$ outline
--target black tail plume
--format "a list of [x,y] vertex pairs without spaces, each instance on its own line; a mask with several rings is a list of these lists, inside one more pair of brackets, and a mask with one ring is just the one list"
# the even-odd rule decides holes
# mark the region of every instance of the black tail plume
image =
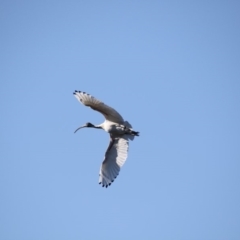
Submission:
[[130,134],[135,136],[139,136],[139,132],[137,132],[132,130],[131,129]]

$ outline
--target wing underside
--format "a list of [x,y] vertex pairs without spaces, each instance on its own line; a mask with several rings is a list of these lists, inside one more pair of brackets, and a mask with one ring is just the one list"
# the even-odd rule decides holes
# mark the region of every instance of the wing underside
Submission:
[[119,173],[121,168],[125,162],[127,158],[128,148],[129,144],[129,140],[127,135],[124,135],[124,136],[116,138],[112,137],[107,150],[105,154],[105,157],[101,166],[99,174],[99,184],[102,184],[103,187],[107,187],[110,186]]

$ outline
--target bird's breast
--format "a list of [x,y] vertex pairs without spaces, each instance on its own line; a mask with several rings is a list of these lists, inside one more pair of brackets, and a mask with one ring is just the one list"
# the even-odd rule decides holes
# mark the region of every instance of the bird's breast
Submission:
[[106,132],[111,133],[116,133],[120,134],[124,133],[124,127],[121,125],[115,123],[109,122],[105,122],[103,127]]

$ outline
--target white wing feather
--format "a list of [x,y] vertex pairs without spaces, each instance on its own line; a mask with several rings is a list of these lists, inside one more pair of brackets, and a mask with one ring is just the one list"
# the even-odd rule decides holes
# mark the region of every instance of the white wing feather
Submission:
[[94,110],[95,110],[103,114],[106,119],[106,120],[117,123],[123,123],[124,121],[121,115],[114,109],[108,106],[102,102],[98,100],[92,96],[84,92],[78,91],[76,91],[72,94],[84,105],[90,107]]
[[128,141],[129,136],[125,135],[118,138],[112,138],[110,142],[109,146],[105,154],[105,157],[100,169],[99,176],[99,184],[102,184],[103,187],[107,187],[110,186],[119,173],[121,168],[125,162],[127,158],[128,149],[129,143],[129,139]]

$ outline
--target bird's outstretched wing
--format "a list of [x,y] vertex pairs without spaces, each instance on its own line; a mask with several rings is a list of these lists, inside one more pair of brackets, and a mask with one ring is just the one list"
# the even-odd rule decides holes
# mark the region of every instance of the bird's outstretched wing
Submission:
[[102,187],[106,187],[110,186],[119,173],[121,168],[125,162],[127,158],[128,149],[129,143],[129,136],[125,135],[122,136],[118,138],[116,138],[112,137],[107,150],[105,154],[105,157],[100,169],[99,176],[99,184],[102,184]]
[[106,105],[102,102],[98,100],[92,96],[84,92],[78,91],[75,90],[74,95],[80,102],[86,106],[91,107],[92,109],[97,111],[103,114],[106,119],[106,120],[118,123],[123,123],[124,121],[121,115],[114,109]]

